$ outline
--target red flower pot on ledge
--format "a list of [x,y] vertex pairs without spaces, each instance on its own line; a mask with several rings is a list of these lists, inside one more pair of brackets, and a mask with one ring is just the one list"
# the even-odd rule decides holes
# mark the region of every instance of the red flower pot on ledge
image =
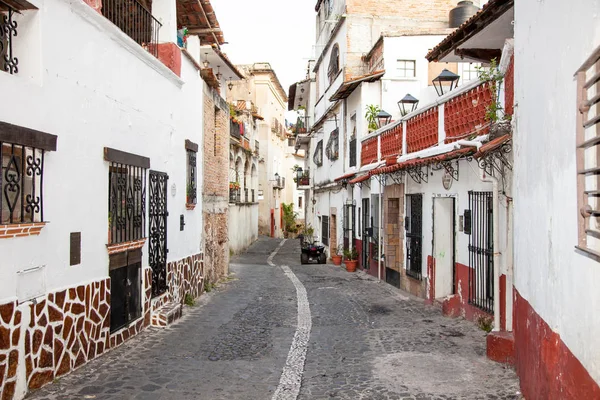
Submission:
[[332,255],[331,258],[333,262],[334,265],[339,266],[341,265],[342,261],[342,256],[340,255]]
[[358,262],[358,253],[355,247],[354,249],[344,251],[344,256],[345,260],[344,262],[346,266],[346,270],[349,272],[355,272]]
[[358,261],[359,260],[345,260],[344,262],[346,266],[346,270],[349,272],[355,272],[357,267]]

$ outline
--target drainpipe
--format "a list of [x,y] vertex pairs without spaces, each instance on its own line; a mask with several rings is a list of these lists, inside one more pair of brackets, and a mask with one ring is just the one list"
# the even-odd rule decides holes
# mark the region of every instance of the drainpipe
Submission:
[[378,278],[381,282],[381,264],[382,244],[382,212],[383,214],[382,205],[382,198],[383,182],[384,178],[383,177],[380,179],[379,196],[379,210],[378,221],[379,219],[378,228]]
[[[486,183],[492,183],[493,201],[493,230],[492,234],[493,246],[494,278],[494,331],[500,331],[500,298],[499,289],[500,281],[499,283],[500,254],[498,250],[499,226],[499,185],[498,180],[494,177],[485,175],[479,179]],[[472,167],[470,163],[469,164],[478,177],[479,176]],[[472,147],[478,147],[474,145],[466,145]]]
[[512,239],[513,225],[512,211],[513,207],[513,200],[509,197],[507,200],[507,245],[505,261],[506,265],[506,331],[512,332],[513,328],[513,299],[512,295],[513,281],[513,270],[514,266],[513,255],[513,243]]

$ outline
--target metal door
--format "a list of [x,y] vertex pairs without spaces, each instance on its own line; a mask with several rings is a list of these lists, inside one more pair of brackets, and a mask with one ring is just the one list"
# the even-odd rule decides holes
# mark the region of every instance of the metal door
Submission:
[[149,264],[152,269],[152,293],[153,297],[157,296],[163,293],[167,290],[167,219],[168,215],[167,206],[167,190],[168,174],[155,171],[150,171],[149,177],[150,181],[149,214]]
[[407,206],[405,221],[407,260],[406,274],[414,278],[422,279],[422,194],[407,194],[406,208]]
[[368,198],[364,198],[362,201],[362,225],[363,229],[362,236],[362,267],[365,269],[369,269],[369,239],[372,234],[372,229],[369,216],[370,207]]
[[344,240],[343,246],[345,250],[356,247],[354,241],[356,236],[354,219],[355,219],[356,206],[353,204],[344,204],[343,228]]
[[474,305],[490,313],[494,313],[494,280],[493,239],[492,235],[493,229],[493,196],[492,192],[481,192],[469,191],[469,203],[470,209],[465,212],[465,233],[469,234],[469,303]]

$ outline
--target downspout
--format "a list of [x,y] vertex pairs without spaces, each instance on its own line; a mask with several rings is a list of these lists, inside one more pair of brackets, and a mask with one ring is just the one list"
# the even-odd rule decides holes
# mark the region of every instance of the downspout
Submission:
[[[492,183],[493,201],[492,209],[493,217],[492,237],[493,245],[494,278],[494,331],[500,331],[500,298],[499,289],[500,281],[499,283],[500,254],[498,250],[499,228],[499,184],[497,179],[492,176],[484,176],[479,179],[486,183]],[[468,145],[471,147],[479,147],[474,145]]]
[[513,299],[512,295],[513,281],[513,243],[512,239],[513,225],[512,208],[513,210],[513,199],[509,197],[507,200],[507,244],[505,261],[506,265],[506,325],[505,330],[511,332],[513,329]]
[[383,214],[382,205],[382,198],[383,182],[384,178],[383,177],[380,179],[379,190],[379,196],[378,203],[379,201],[378,230],[378,255],[377,253],[378,259],[378,278],[381,282],[381,266],[382,244],[382,212]]

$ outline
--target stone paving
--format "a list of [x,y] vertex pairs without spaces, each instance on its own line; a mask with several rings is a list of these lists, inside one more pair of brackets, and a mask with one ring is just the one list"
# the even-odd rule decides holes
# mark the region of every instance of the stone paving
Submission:
[[[485,359],[485,333],[466,320],[443,318],[440,311],[362,273],[348,273],[340,267],[316,264],[299,265],[299,241],[289,239],[273,260],[278,265],[289,265],[306,288],[312,316],[312,329],[299,399],[519,399],[518,382],[513,371]],[[267,257],[279,244],[278,240],[262,238],[243,255],[232,260],[231,269],[234,279],[202,297],[194,308],[186,308],[182,319],[167,329],[153,328],[53,384],[29,395],[29,399],[270,399],[275,391],[294,335],[297,318],[296,289],[279,267],[271,267],[266,264]]]

